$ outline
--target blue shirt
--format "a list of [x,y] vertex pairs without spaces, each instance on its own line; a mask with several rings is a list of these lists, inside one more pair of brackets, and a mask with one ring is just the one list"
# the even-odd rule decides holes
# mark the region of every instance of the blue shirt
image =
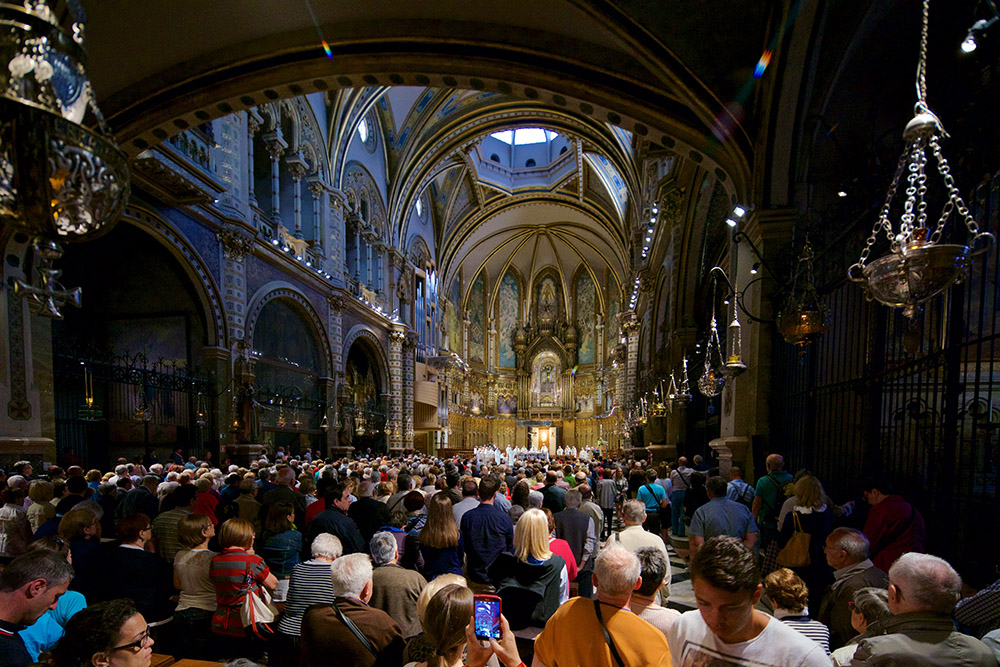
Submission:
[[513,548],[513,523],[507,513],[491,504],[481,503],[479,506],[466,512],[462,518],[461,528],[469,578],[476,583],[489,583],[487,569],[501,552],[511,552]]
[[757,526],[749,509],[742,504],[725,498],[714,498],[696,510],[687,533],[707,539],[719,535],[724,535],[744,539],[748,533],[757,533]]
[[727,483],[727,497],[731,500],[739,502],[748,506],[752,505],[755,496],[755,492],[752,486],[742,479],[736,478]]
[[666,492],[664,488],[658,484],[654,483],[645,483],[639,489],[637,493],[637,498],[644,502],[647,512],[656,512],[660,506],[660,501],[666,499]]
[[64,634],[64,626],[73,615],[87,606],[85,598],[81,593],[74,591],[68,591],[59,598],[55,609],[48,610],[32,625],[20,631],[20,635],[32,660],[37,661],[41,652],[50,649]]

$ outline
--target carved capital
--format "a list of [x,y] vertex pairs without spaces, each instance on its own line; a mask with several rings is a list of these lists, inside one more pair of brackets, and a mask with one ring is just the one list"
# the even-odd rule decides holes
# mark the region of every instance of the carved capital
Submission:
[[398,345],[402,345],[406,343],[407,338],[405,332],[401,331],[391,331],[389,334],[390,343]]
[[344,298],[338,295],[328,297],[328,303],[331,309],[335,312],[339,312],[345,310],[346,302]]
[[307,172],[307,166],[300,153],[299,153],[289,157],[285,161],[290,173],[295,181],[299,181],[304,178]]
[[246,256],[252,253],[254,242],[250,236],[242,232],[232,228],[219,229],[216,233],[216,237],[223,249],[226,256],[235,261],[242,262]]
[[284,153],[288,147],[287,143],[277,131],[268,133],[262,136],[265,146],[271,156],[272,160],[277,162]]
[[311,193],[314,199],[319,199],[323,193],[326,189],[324,185],[321,180],[317,179],[310,179],[308,186]]

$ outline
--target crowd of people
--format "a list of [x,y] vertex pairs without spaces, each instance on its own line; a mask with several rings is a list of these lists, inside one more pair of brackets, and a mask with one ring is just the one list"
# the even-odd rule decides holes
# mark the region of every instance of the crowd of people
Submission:
[[[328,460],[278,451],[242,466],[183,457],[178,448],[165,466],[152,457],[103,472],[74,465],[37,472],[27,460],[0,474],[0,666],[147,666],[155,653],[247,665],[357,665],[555,667],[566,665],[996,665],[1000,657],[1000,581],[964,599],[961,577],[947,561],[925,552],[924,518],[882,478],[863,483],[860,502],[837,505],[810,471],[787,472],[781,455],[768,455],[765,473],[752,484],[733,466],[725,479],[699,456],[663,463],[595,458],[516,459],[495,464],[460,458],[362,456]],[[502,602],[501,639],[477,639],[472,618],[476,594],[495,595]],[[689,571],[694,610],[671,598],[671,555]]]

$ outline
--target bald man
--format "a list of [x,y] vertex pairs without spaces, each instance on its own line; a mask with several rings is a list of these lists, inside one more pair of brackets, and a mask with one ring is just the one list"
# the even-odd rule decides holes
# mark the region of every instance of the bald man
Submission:
[[755,495],[752,507],[752,513],[759,529],[761,551],[766,550],[770,543],[778,537],[778,528],[777,521],[780,508],[785,499],[784,487],[793,481],[793,476],[784,469],[784,460],[781,455],[772,453],[766,459],[767,474],[758,479],[755,489]]

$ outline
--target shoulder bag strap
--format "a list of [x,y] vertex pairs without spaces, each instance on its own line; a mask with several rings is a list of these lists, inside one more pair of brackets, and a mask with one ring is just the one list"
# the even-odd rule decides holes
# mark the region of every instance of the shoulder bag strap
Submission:
[[793,510],[792,512],[794,525],[794,532],[803,532],[801,524],[801,520],[797,511]]
[[609,648],[613,658],[618,667],[624,667],[624,663],[604,623],[600,607],[600,602],[595,599],[594,604],[595,611],[598,621],[602,628],[605,640]]
[[379,654],[377,650],[373,644],[342,611],[339,607],[335,598],[331,606],[339,618],[355,636],[361,643],[364,647],[377,661]]

